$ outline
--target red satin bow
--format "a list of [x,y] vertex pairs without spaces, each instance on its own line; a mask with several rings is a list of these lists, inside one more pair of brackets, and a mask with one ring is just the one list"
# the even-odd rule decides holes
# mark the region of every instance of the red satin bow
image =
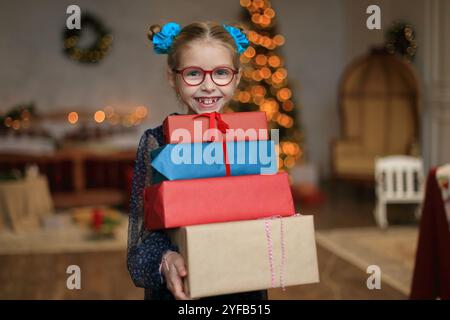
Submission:
[[[194,117],[194,119],[200,117],[208,117],[209,119],[209,129],[214,129],[215,127],[215,123],[215,119],[217,123],[217,129],[224,135],[226,134],[226,130],[229,129],[229,125],[224,121],[223,121],[220,113],[216,112],[212,112],[210,113],[205,113],[199,114]],[[230,165],[228,162],[228,157],[227,153],[226,140],[224,136],[223,139],[223,150],[226,172],[226,176],[230,176]],[[211,139],[212,142],[215,139]]]

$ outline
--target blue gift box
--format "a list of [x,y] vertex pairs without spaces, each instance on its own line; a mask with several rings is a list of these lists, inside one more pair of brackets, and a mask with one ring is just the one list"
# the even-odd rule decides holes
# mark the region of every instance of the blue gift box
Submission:
[[226,145],[226,154],[229,166],[229,172],[231,176],[261,174],[274,174],[278,172],[277,158],[274,141],[270,140],[262,141],[209,142],[185,144],[169,144],[152,151],[150,154],[151,164],[153,170],[152,179],[152,184],[167,180],[175,180],[205,178],[226,176],[227,172],[225,163],[224,148]]

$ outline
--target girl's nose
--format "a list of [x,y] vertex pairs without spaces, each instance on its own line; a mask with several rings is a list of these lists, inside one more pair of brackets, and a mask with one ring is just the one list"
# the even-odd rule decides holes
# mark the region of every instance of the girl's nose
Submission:
[[214,82],[212,81],[211,74],[207,74],[205,78],[203,83],[202,84],[201,89],[204,91],[211,92],[215,90],[216,88]]

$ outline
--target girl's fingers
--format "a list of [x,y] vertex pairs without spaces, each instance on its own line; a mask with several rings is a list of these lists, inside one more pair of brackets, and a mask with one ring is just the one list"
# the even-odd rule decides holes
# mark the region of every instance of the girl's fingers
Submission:
[[184,277],[187,275],[187,271],[185,267],[184,262],[183,260],[179,260],[174,263],[176,268],[179,275],[179,276]]
[[187,300],[188,298],[183,291],[182,282],[182,280],[178,273],[177,268],[172,268],[170,276],[171,280],[172,292],[176,299],[181,300]]

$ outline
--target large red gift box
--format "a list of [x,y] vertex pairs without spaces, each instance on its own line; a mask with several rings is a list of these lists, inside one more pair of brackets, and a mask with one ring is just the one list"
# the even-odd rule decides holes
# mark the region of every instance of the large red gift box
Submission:
[[274,216],[289,216],[295,214],[295,210],[289,184],[287,172],[271,175],[250,175],[186,180],[166,181],[145,188],[145,224],[147,229],[154,230],[202,224],[256,219]]
[[[167,117],[164,122],[163,127],[166,144],[205,142],[210,140],[205,139],[205,131],[211,128],[221,130],[220,122],[224,122],[229,128],[235,130],[240,129],[250,133],[249,128],[254,135],[243,135],[235,137],[235,135],[228,131],[224,138],[225,141],[241,141],[246,140],[250,141],[263,140],[268,140],[267,118],[265,112],[257,111],[253,112],[238,112],[221,114],[219,113],[210,113],[191,115],[172,115]],[[189,133],[187,140],[180,138],[180,134],[173,134],[178,129]],[[200,130],[195,130],[195,123]]]

